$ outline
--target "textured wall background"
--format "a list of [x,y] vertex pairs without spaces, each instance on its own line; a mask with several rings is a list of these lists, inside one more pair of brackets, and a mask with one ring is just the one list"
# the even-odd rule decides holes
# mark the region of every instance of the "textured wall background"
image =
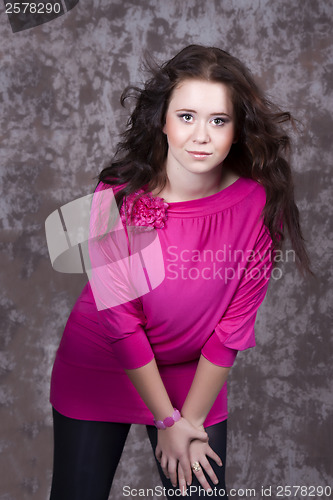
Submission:
[[[330,223],[333,48],[331,31],[333,4],[326,0],[167,0],[81,0],[71,11],[52,21],[28,30],[13,33],[2,5],[0,42],[1,64],[0,80],[1,118],[1,289],[1,432],[1,500],[47,500],[51,478],[52,454],[51,410],[48,402],[49,382],[52,363],[68,314],[85,280],[83,276],[59,274],[53,271],[49,262],[44,233],[44,221],[51,212],[60,206],[92,191],[96,176],[111,154],[128,115],[118,104],[121,91],[129,82],[140,83],[140,59],[145,49],[159,60],[165,60],[189,43],[216,45],[229,51],[246,62],[269,94],[302,121],[299,135],[295,135],[293,159],[298,201],[305,233],[317,280],[301,279],[292,262],[283,262],[281,279],[273,280],[257,321],[257,348],[240,355],[230,377],[230,407],[228,457],[228,488],[256,488],[259,499],[261,485],[332,485],[332,395],[330,297],[327,289],[332,280]],[[140,488],[153,487],[159,483],[150,448],[140,427],[135,425],[131,432],[110,499],[122,498],[123,485]]]

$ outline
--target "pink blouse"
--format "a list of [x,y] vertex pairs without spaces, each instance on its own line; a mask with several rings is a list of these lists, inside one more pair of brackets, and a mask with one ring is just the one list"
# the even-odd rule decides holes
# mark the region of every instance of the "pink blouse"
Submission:
[[[200,199],[163,205],[160,199],[149,198],[133,225],[138,226],[146,215],[145,225],[155,227],[152,231],[127,233],[125,239],[120,231],[112,239],[107,235],[90,248],[91,266],[90,279],[77,301],[68,320],[54,363],[51,385],[51,403],[61,413],[72,418],[145,424],[153,424],[153,417],[132,385],[124,370],[143,366],[155,357],[164,384],[174,407],[181,409],[192,382],[200,354],[216,365],[232,366],[238,351],[255,346],[254,326],[257,311],[265,296],[272,267],[271,237],[263,223],[262,212],[265,202],[265,192],[263,187],[251,179],[241,178],[217,194]],[[206,419],[204,426],[212,425],[227,418],[227,387],[225,383]],[[111,249],[118,270],[110,272],[113,265],[105,265],[105,256]],[[122,258],[131,243],[133,248],[128,252],[139,256],[124,266]],[[97,192],[112,188],[107,185],[99,184]],[[133,250],[138,238],[142,246]],[[127,214],[123,210],[122,217],[123,223]],[[112,289],[113,299],[107,301]],[[129,278],[129,269],[134,272]]]

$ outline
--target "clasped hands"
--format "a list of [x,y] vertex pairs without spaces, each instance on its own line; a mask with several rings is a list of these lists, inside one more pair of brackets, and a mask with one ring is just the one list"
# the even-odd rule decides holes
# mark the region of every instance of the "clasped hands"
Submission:
[[197,462],[201,465],[198,471],[193,471],[202,487],[208,492],[211,488],[203,471],[205,471],[214,484],[218,484],[218,480],[207,458],[210,457],[220,466],[222,465],[221,459],[212,449],[208,443],[208,436],[203,427],[203,426],[196,427],[183,417],[171,427],[163,430],[158,429],[158,439],[155,454],[166,477],[169,478],[174,488],[178,484],[182,495],[186,495],[186,486],[192,484],[192,470],[191,465]]

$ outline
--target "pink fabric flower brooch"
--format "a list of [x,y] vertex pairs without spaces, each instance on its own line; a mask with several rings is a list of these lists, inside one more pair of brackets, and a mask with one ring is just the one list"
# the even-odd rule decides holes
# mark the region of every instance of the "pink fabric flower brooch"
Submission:
[[168,205],[161,197],[153,197],[151,192],[139,197],[137,196],[145,191],[140,190],[128,196],[122,205],[120,211],[121,219],[124,225],[135,226],[139,226],[151,229],[155,228],[159,229],[163,228],[167,219],[167,211]]

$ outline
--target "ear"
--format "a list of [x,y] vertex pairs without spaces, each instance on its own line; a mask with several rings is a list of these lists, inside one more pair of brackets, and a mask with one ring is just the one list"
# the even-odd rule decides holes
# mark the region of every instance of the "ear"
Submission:
[[167,131],[166,124],[165,122],[164,125],[162,129],[162,132],[166,135],[167,135]]

